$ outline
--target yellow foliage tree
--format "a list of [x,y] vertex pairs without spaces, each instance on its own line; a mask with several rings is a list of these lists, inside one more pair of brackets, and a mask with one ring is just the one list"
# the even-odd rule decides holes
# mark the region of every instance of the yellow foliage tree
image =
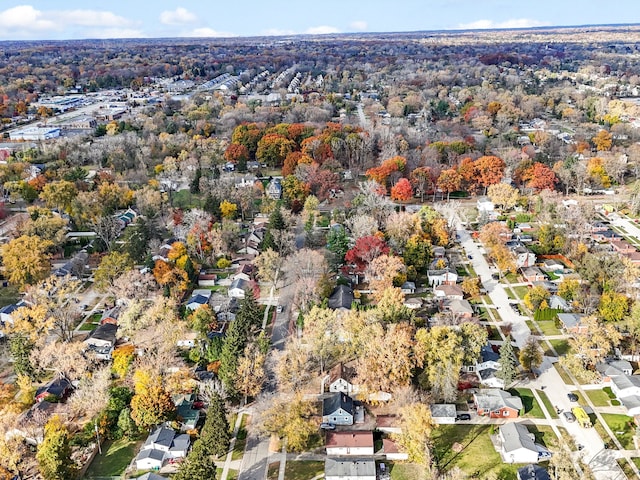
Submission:
[[48,249],[54,245],[51,241],[44,240],[37,236],[31,236],[23,235],[15,239],[0,247],[0,253],[5,269],[5,273],[10,283],[22,288],[26,285],[30,285],[38,282],[47,277],[50,271],[50,267]]
[[227,200],[223,200],[220,205],[220,211],[223,217],[229,219],[233,219],[236,215],[238,206],[236,204],[228,201]]

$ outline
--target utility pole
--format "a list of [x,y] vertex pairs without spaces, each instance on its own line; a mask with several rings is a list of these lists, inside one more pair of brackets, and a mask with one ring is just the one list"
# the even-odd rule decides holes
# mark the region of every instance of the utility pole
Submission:
[[97,424],[97,420],[98,419],[94,420],[94,426],[99,452],[100,456],[102,454],[100,441],[98,425]]

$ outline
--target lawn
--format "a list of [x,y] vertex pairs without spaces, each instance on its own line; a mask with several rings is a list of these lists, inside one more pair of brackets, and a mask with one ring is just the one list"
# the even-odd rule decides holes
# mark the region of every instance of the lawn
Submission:
[[324,473],[324,461],[287,461],[285,468],[285,478],[288,480],[310,480],[317,475]]
[[604,390],[598,389],[600,390],[585,390],[585,393],[596,407],[601,407],[610,406],[610,399],[608,394]]
[[524,417],[545,419],[545,417],[543,412],[535,398],[531,390],[526,388],[519,388],[515,389],[509,389],[509,391],[512,395],[516,395],[520,397],[522,401],[523,405],[524,412]]
[[554,407],[544,391],[540,390],[535,390],[542,401],[551,417],[552,418],[558,418],[555,407]]
[[91,331],[95,330],[98,326],[98,324],[89,322],[90,323],[85,322],[81,324],[79,328],[80,331]]
[[557,335],[561,334],[560,330],[556,327],[555,322],[556,321],[538,321],[537,323],[540,329],[544,335]]
[[[553,339],[548,341],[552,346],[558,355],[560,356],[566,355],[569,349],[569,344],[567,340],[561,339]],[[544,353],[546,355],[553,353],[549,351]]]
[[0,307],[2,307],[16,303],[20,299],[19,290],[16,286],[9,286],[7,287],[0,287]]
[[518,281],[518,277],[516,274],[512,273],[509,273],[503,277],[503,278],[510,283],[517,283]]
[[391,479],[394,480],[412,480],[422,478],[424,478],[424,471],[422,467],[416,464],[410,463],[400,463],[384,462],[386,466],[389,470]]
[[[239,470],[229,469],[228,471],[227,480],[237,480],[237,479],[239,475]],[[222,477],[223,468],[218,467],[216,470],[217,475],[216,478],[221,479]],[[277,471],[276,474],[275,480],[277,480]]]
[[624,449],[633,449],[635,448],[633,440],[635,429],[632,418],[626,415],[603,413],[601,415],[604,420],[620,442]]
[[555,434],[551,426],[545,425],[528,425],[527,427],[530,432],[534,434],[536,443],[543,445],[551,450],[557,450],[560,446],[558,437]]
[[516,294],[520,299],[524,299],[525,295],[528,293],[529,289],[527,286],[520,285],[518,286],[512,287],[512,288]]
[[507,287],[504,288],[506,289],[504,289],[507,294],[508,298],[511,300],[515,300],[517,299],[515,294],[511,288]]
[[[499,479],[516,479],[517,465],[503,464],[499,455],[495,450],[489,436],[491,425],[440,425],[433,433],[435,459],[439,468],[446,472],[456,467],[460,468],[467,476],[478,478],[486,478],[493,474]],[[460,444],[462,448],[458,453],[453,450],[454,443]]]
[[557,363],[552,364],[566,385],[573,385],[574,383],[569,376],[562,366],[561,366]]
[[233,449],[232,456],[232,460],[237,460],[241,459],[244,453],[245,445],[246,445],[247,431],[245,427],[247,422],[248,415],[244,414],[242,418],[240,427],[236,436],[236,441]]
[[[627,480],[637,480],[638,478],[631,466],[628,460],[624,458],[617,458],[616,460],[618,464],[621,468],[626,476]],[[633,462],[637,464],[636,459],[635,457]]]
[[102,455],[98,454],[92,462],[85,475],[85,478],[120,476],[126,469],[135,455],[138,449],[137,447],[140,442],[135,440],[121,439],[112,442],[108,441],[102,445]]

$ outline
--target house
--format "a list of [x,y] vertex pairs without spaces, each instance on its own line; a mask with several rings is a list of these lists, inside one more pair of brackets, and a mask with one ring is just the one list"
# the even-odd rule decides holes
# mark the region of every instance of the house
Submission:
[[192,294],[186,305],[185,304],[186,309],[191,311],[195,310],[201,306],[208,305],[209,300],[212,294],[212,291],[208,289],[197,289],[192,292]]
[[84,342],[89,350],[93,351],[98,359],[103,360],[110,360],[116,341],[116,334],[118,326],[111,323],[105,323],[98,326],[89,336]]
[[278,200],[282,198],[282,191],[283,191],[281,182],[281,178],[273,178],[268,184],[266,189],[266,193],[269,197],[273,199]]
[[432,247],[432,254],[434,259],[438,259],[443,258],[445,257],[446,251],[444,247],[442,246],[436,246]]
[[618,399],[621,399],[625,397],[636,396],[640,396],[640,375],[619,375],[611,377],[611,389]]
[[545,271],[549,272],[553,272],[561,270],[564,270],[565,267],[563,263],[557,260],[553,259],[546,259],[543,261],[543,265],[542,267]]
[[81,277],[84,272],[89,256],[86,251],[80,251],[75,255],[67,262],[62,266],[58,268],[54,271],[54,275],[60,277],[64,277],[68,275],[77,277]]
[[532,252],[520,241],[506,243],[512,253],[514,257],[517,268],[530,267],[535,265],[537,258],[536,254]]
[[100,320],[100,325],[106,324],[110,324],[117,325],[119,316],[120,316],[122,309],[120,305],[116,305],[116,306],[110,309],[106,309],[103,313]]
[[609,382],[613,376],[627,375],[632,375],[633,371],[633,368],[630,362],[626,360],[613,360],[596,364],[596,369],[600,374],[602,378],[603,382]]
[[323,417],[322,421],[326,423],[331,423],[337,425],[353,425],[355,409],[353,399],[348,395],[340,392],[336,392],[323,400]]
[[580,314],[572,313],[558,313],[557,317],[561,324],[563,330],[568,333],[575,334],[583,334],[588,333],[588,327],[580,322],[584,316]]
[[456,404],[431,404],[430,407],[431,412],[431,416],[433,420],[436,424],[454,424],[456,419]]
[[22,300],[20,301],[14,304],[7,305],[1,308],[0,309],[0,322],[3,326],[8,323],[12,325],[14,324],[13,313],[21,307],[28,305]]
[[475,370],[479,378],[480,383],[487,387],[503,389],[504,387],[504,381],[495,375],[496,372],[502,368],[499,362],[500,355],[494,350],[492,345],[488,343],[481,348],[480,357],[479,362],[476,363]]
[[408,453],[400,451],[398,446],[395,441],[390,438],[383,438],[382,442],[383,444],[383,452],[387,460],[394,461],[404,461],[408,460]]
[[246,294],[250,289],[250,285],[248,281],[238,278],[233,280],[233,281],[229,287],[228,292],[228,296],[233,298],[244,299]]
[[355,376],[355,370],[341,363],[340,363],[330,370],[329,375],[329,391],[333,393],[339,392],[341,393],[350,394],[355,391],[357,391],[357,387],[350,382]]
[[444,312],[447,312],[464,319],[471,319],[474,313],[473,308],[470,303],[466,300],[462,300],[454,298],[445,298],[442,303],[442,308],[440,309]]
[[403,301],[403,305],[408,308],[413,309],[418,309],[422,307],[422,303],[423,303],[421,298],[408,298]]
[[[15,428],[7,431],[4,436],[6,440],[17,437],[24,440],[29,445],[36,446],[42,443],[44,439],[44,430],[42,427],[51,416],[59,410],[60,406],[58,403],[52,403],[46,400],[38,401],[34,404],[29,409],[18,416],[15,424]],[[35,426],[38,428],[33,428]]]
[[540,451],[534,440],[534,435],[530,433],[524,424],[515,422],[509,422],[499,426],[498,439],[498,451],[505,463],[537,463],[540,458]]
[[401,289],[402,293],[407,294],[411,294],[415,293],[416,287],[415,283],[413,282],[407,281],[402,284]]
[[476,205],[479,212],[479,213],[486,212],[486,213],[490,213],[494,211],[495,207],[494,203],[486,197],[479,197]]
[[362,459],[334,458],[329,457],[325,459],[325,480],[376,480],[376,464],[373,458]]
[[548,302],[549,308],[566,312],[571,310],[571,307],[567,301],[563,298],[557,295],[551,295]]
[[488,416],[491,418],[517,418],[523,408],[522,400],[518,397],[512,395],[508,392],[498,389],[482,389],[473,394],[474,402],[478,415],[483,416]]
[[147,438],[135,460],[137,470],[144,470],[150,469],[157,470],[163,466],[164,462],[170,459],[185,458],[188,452],[190,444],[190,437],[186,434],[178,434],[172,429],[165,427],[158,427]]
[[346,456],[350,456],[354,455],[358,456],[373,455],[374,453],[373,431],[345,431],[343,432],[327,432],[325,446],[327,455]]
[[172,400],[176,408],[176,415],[181,427],[181,431],[186,431],[195,429],[200,418],[200,410],[195,408],[194,405],[196,398],[195,394],[180,394],[178,395],[172,395]]
[[42,402],[52,397],[57,401],[63,400],[70,394],[73,389],[73,385],[71,383],[66,377],[61,376],[36,389],[35,398],[36,402]]
[[539,465],[530,464],[525,466],[518,469],[517,474],[517,480],[552,480],[547,470]]
[[155,473],[151,472],[148,472],[143,475],[139,477],[137,477],[137,480],[168,480],[168,477],[161,476]]
[[328,300],[328,305],[330,309],[337,310],[350,310],[352,305],[354,301],[354,295],[353,291],[351,287],[346,285],[337,285],[334,289]]
[[542,272],[540,268],[536,267],[527,267],[522,269],[522,275],[525,281],[531,284],[534,282],[543,281],[547,279],[546,275]]
[[624,254],[632,253],[638,250],[632,245],[625,240],[611,239],[610,242],[613,248],[617,253]]
[[464,294],[461,288],[457,285],[442,284],[435,287],[434,290],[434,294],[436,298],[447,298],[452,299],[463,300]]

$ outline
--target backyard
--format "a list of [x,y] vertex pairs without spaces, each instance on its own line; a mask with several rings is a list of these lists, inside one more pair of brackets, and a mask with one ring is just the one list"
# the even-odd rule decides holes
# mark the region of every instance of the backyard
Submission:
[[113,441],[107,441],[102,446],[103,453],[96,455],[84,477],[88,479],[103,477],[117,477],[122,475],[134,457],[140,443],[140,441],[124,439]]
[[[493,474],[497,479],[506,480],[516,479],[517,465],[503,464],[491,441],[489,434],[492,427],[488,425],[441,425],[435,430],[433,435],[435,460],[439,468],[445,471],[450,471],[453,467],[458,467],[468,476],[472,476],[476,478],[486,478]],[[458,444],[459,448],[453,448],[454,444]]]

